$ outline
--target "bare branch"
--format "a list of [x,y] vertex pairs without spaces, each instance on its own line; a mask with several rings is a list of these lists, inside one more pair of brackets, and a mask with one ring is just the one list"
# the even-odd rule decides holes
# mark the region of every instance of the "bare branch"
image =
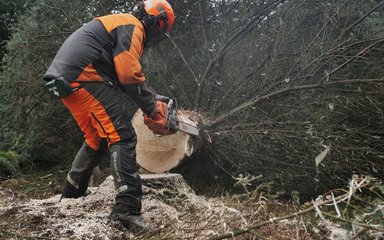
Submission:
[[242,111],[256,104],[274,97],[280,96],[294,91],[309,90],[323,89],[329,87],[341,84],[362,83],[379,83],[384,82],[384,79],[350,79],[348,80],[343,80],[323,83],[323,84],[318,83],[316,84],[311,84],[293,87],[287,87],[271,93],[262,96],[258,96],[251,100],[242,104],[237,107],[232,109],[227,113],[217,118],[212,122],[205,126],[210,128],[214,127],[225,120],[233,115]]
[[287,76],[290,76],[292,72],[304,56],[304,54],[308,52],[314,45],[326,28],[332,21],[333,18],[339,14],[341,10],[345,7],[350,0],[346,0],[343,4],[334,14],[323,26],[318,32],[315,37],[311,42],[301,54],[292,66]]
[[220,49],[216,54],[209,62],[206,67],[204,72],[200,79],[198,86],[198,89],[196,93],[195,104],[195,110],[198,110],[200,106],[201,97],[202,91],[202,87],[204,83],[206,80],[207,76],[215,62],[226,53],[231,46],[232,43],[242,34],[246,31],[253,25],[259,22],[274,9],[287,0],[276,0],[271,3],[265,7],[264,11],[262,11],[256,15],[253,19],[253,20],[246,24],[236,32],[224,43]]
[[365,55],[369,50],[380,44],[384,42],[384,39],[382,39],[375,42],[373,43],[359,52],[354,56],[345,62],[334,69],[325,76],[319,81],[319,84],[323,84],[324,81],[330,77],[328,76],[330,76],[338,71],[353,61],[360,57]]
[[189,70],[193,77],[196,83],[199,84],[199,82],[197,77],[195,73],[188,62],[187,61],[182,52],[176,43],[172,38],[169,38],[171,42],[174,46],[175,48],[178,52],[182,60]]
[[356,26],[362,22],[369,16],[378,9],[384,4],[384,1],[381,1],[381,2],[371,9],[360,18],[344,30],[340,35],[339,39],[341,39],[344,35],[348,33]]
[[[325,80],[338,71],[359,57],[363,56],[370,50],[376,46],[384,42],[384,38],[373,43],[359,52],[354,56],[335,68],[320,80],[318,83],[298,86],[293,87],[289,86],[285,88],[280,89],[274,92],[259,96],[256,97],[251,100],[240,105],[232,109],[227,113],[217,118],[207,126],[212,127],[223,121],[234,114],[245,110],[245,109],[265,100],[288,93],[293,91],[313,89],[320,89],[331,86],[337,84],[341,84],[346,82],[342,80],[324,83]],[[349,84],[350,83],[372,82],[368,80],[363,81],[360,79],[353,80],[349,80]],[[376,79],[373,81],[379,81],[380,83],[384,79]]]
[[[201,26],[202,34],[204,40],[205,48],[208,49],[209,47],[208,40],[205,27],[204,19],[202,10],[201,1],[202,0],[199,0],[198,3],[199,12],[200,18],[200,22]],[[209,54],[209,55],[211,59],[211,54]]]

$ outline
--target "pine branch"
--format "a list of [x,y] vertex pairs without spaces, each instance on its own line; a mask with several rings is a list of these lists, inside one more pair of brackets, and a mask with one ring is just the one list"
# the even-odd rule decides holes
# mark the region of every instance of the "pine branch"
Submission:
[[[230,232],[217,236],[210,238],[210,240],[218,240],[235,237],[246,233],[250,233],[254,230],[263,226],[273,223],[277,223],[283,220],[294,218],[308,213],[313,211],[317,209],[321,206],[331,203],[335,201],[339,201],[348,197],[349,193],[346,193],[339,196],[334,199],[324,200],[326,201],[313,202],[313,205],[303,210],[289,214],[284,216],[271,218],[267,220],[254,224],[249,225],[241,229]],[[360,189],[364,188],[370,185],[371,182],[365,178],[357,185],[357,187],[353,189],[355,192]],[[382,228],[370,225],[354,222],[352,222],[353,224],[378,231],[384,231]],[[349,220],[337,218],[340,220],[349,221]],[[328,216],[329,214],[321,213]]]

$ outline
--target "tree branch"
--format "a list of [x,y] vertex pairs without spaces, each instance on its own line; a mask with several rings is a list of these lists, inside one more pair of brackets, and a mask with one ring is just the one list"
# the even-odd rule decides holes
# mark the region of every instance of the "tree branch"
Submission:
[[195,82],[198,84],[199,82],[197,77],[195,73],[188,62],[187,61],[182,52],[176,43],[172,38],[169,38],[171,42],[174,46],[175,48],[178,52],[182,60],[189,70],[193,77]]
[[[242,104],[232,109],[227,113],[217,118],[212,122],[206,125],[208,127],[213,127],[231,116],[244,110],[247,108],[252,106],[258,103],[273,97],[279,96],[293,91],[313,89],[322,89],[326,87],[333,86],[333,85],[345,83],[345,81],[341,80],[340,81],[328,82],[324,83],[329,77],[338,71],[343,68],[357,58],[362,56],[366,54],[369,50],[380,44],[384,42],[384,39],[382,39],[374,43],[373,43],[359,52],[354,56],[335,68],[325,76],[316,84],[310,84],[298,86],[293,87],[291,86],[277,90],[277,91],[260,96],[261,95],[257,96],[249,101]],[[368,79],[363,80],[361,79],[354,79],[348,80],[350,84],[351,83],[360,83],[371,82],[373,79],[370,80]],[[376,81],[382,82],[384,79],[374,79]]]
[[371,49],[380,44],[384,42],[384,39],[382,39],[378,41],[373,43],[359,52],[357,54],[334,69],[321,79],[319,83],[321,84],[330,77],[330,76],[346,66],[347,65],[359,57],[363,56]]
[[234,41],[251,26],[254,24],[258,23],[260,21],[274,9],[278,6],[286,1],[287,0],[275,0],[275,1],[266,6],[266,8],[255,16],[252,21],[248,22],[245,26],[241,28],[230,37],[222,46],[215,56],[210,60],[205,69],[203,75],[202,75],[198,84],[198,88],[196,93],[194,110],[196,111],[199,109],[200,105],[201,98],[202,92],[202,87],[207,78],[207,76],[215,62],[221,57],[223,56]]
[[359,83],[371,83],[384,82],[384,79],[351,79],[347,80],[343,80],[323,83],[322,84],[318,83],[299,86],[293,87],[287,87],[268,94],[262,96],[258,96],[249,101],[242,104],[237,107],[232,109],[226,114],[220,116],[210,123],[205,126],[208,128],[212,128],[225,120],[233,115],[238,113],[256,104],[269,99],[273,97],[280,96],[294,91],[307,90],[311,90],[322,89],[336,85],[344,84]]
[[[248,225],[242,229],[237,230],[217,236],[210,238],[210,240],[219,240],[233,237],[248,233],[257,228],[273,223],[277,223],[283,220],[289,219],[300,216],[313,211],[317,208],[326,204],[332,203],[332,202],[341,200],[349,196],[349,192],[339,196],[334,199],[330,199],[325,201],[313,202],[313,205],[303,210],[280,217],[274,217],[264,221],[254,224]],[[379,231],[383,231],[384,229],[377,227],[365,224],[354,222],[351,223],[367,228]],[[354,189],[355,191],[369,186],[370,181],[363,181],[367,179],[365,177],[359,186]],[[343,219],[338,219],[347,221],[349,220]],[[325,215],[329,216],[326,213]]]
[[381,2],[371,9],[360,18],[357,20],[352,24],[345,29],[340,35],[339,39],[340,39],[346,34],[350,32],[355,26],[359,24],[365,19],[379,8],[384,4],[384,1],[381,1]]
[[301,60],[304,56],[304,54],[308,52],[314,45],[319,38],[321,33],[323,33],[323,32],[327,26],[331,23],[333,18],[339,14],[341,10],[345,7],[350,0],[346,0],[343,4],[332,16],[323,26],[318,32],[314,39],[311,42],[306,48],[297,59],[290,69],[290,70],[287,75],[288,76],[290,76],[297,65]]
[[[206,32],[204,20],[203,15],[201,3],[201,0],[199,0],[198,3],[199,12],[200,18],[200,22],[202,31],[203,41],[204,39],[205,48],[208,49],[209,47],[208,40]],[[211,55],[209,52],[210,59],[211,61]]]

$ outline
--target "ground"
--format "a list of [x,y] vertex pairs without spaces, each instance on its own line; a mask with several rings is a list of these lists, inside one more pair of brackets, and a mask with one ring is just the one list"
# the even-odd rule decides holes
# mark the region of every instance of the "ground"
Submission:
[[[32,183],[31,179],[25,178],[14,179],[1,182],[0,186],[0,239],[208,239],[214,237],[220,239],[221,235],[243,229],[250,225],[297,211],[297,206],[289,201],[283,200],[271,199],[260,190],[245,194],[214,197],[197,196],[179,174],[163,174],[157,175],[143,174],[143,217],[155,226],[154,231],[135,234],[107,218],[113,204],[114,189],[112,177],[108,177],[99,186],[90,188],[90,195],[76,199],[64,199],[60,201],[60,195],[61,185],[50,175],[36,177],[41,181]],[[270,222],[244,234],[236,234],[235,239],[351,239],[348,231],[332,226],[322,227],[316,223],[308,223],[308,218],[294,217],[275,223]]]

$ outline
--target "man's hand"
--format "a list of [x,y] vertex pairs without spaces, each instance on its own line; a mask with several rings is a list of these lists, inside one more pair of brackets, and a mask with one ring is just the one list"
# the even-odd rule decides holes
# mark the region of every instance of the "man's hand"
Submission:
[[165,135],[169,135],[175,133],[166,127],[166,122],[167,104],[163,102],[159,101],[156,101],[156,107],[155,114],[153,114],[150,118],[148,115],[144,114],[144,122],[148,127],[154,134]]

